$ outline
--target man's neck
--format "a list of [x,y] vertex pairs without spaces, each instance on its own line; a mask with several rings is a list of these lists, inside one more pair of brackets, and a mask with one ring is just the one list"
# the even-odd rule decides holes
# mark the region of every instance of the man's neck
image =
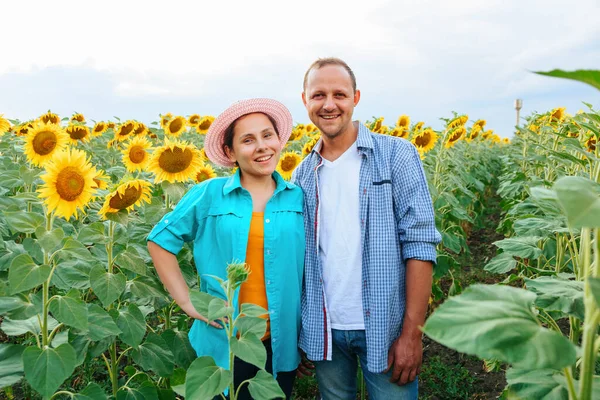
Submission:
[[329,161],[334,161],[347,151],[357,139],[358,133],[358,121],[354,121],[347,130],[341,134],[333,138],[322,135],[322,146],[320,150],[320,153],[322,157]]

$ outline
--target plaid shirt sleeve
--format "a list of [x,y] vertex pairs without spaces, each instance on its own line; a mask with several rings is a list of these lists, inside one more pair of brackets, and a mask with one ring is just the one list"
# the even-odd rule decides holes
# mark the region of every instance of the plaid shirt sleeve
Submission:
[[432,203],[424,170],[418,152],[414,146],[408,145],[409,151],[396,151],[392,170],[394,178],[393,193],[397,229],[400,243],[402,244],[402,257],[404,262],[408,259],[436,262],[436,244],[441,241],[441,236],[435,226],[435,221]]

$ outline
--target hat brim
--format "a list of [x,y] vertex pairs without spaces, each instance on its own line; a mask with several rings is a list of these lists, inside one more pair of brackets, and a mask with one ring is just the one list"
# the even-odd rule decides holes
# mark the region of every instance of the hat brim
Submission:
[[239,101],[230,106],[215,119],[209,128],[204,142],[205,152],[208,158],[215,164],[225,167],[234,167],[235,165],[227,156],[223,149],[224,138],[227,128],[237,119],[245,115],[255,113],[262,113],[271,117],[275,122],[281,144],[281,150],[285,146],[291,134],[293,126],[293,121],[290,111],[281,103],[275,100],[266,98],[256,98]]

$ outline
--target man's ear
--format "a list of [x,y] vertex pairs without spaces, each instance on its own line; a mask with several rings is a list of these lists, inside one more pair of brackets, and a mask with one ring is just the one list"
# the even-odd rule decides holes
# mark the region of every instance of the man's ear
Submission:
[[354,94],[354,106],[355,106],[359,103],[360,97],[360,90],[357,89]]
[[307,103],[306,96],[305,92],[303,91],[301,96],[302,98],[303,103],[306,108]]

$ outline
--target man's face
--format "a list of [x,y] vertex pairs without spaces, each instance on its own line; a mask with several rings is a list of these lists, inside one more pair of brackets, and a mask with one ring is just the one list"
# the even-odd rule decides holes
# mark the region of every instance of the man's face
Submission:
[[353,108],[358,104],[360,97],[360,91],[353,92],[351,77],[344,67],[337,65],[326,65],[319,69],[312,69],[307,77],[306,88],[302,95],[304,105],[312,122],[318,127],[322,134],[330,138],[334,138],[350,130],[352,123]]

